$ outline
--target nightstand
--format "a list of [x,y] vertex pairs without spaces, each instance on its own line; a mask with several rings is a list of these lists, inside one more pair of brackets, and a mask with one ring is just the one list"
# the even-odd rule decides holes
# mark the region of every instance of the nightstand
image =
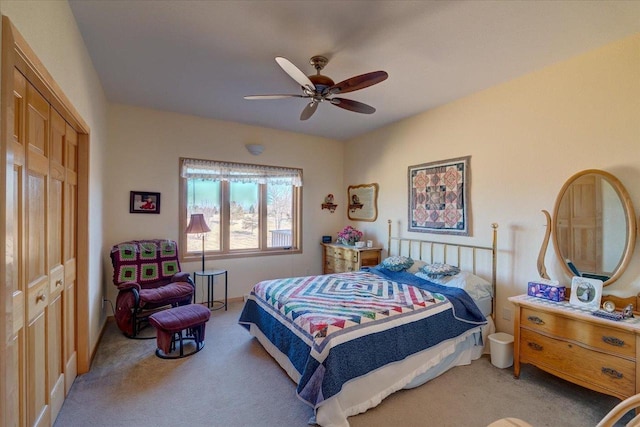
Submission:
[[381,261],[381,247],[370,247],[357,248],[353,246],[349,246],[340,244],[330,244],[322,243],[323,247],[323,274],[338,273],[343,272],[358,271],[363,267],[372,267],[378,265]]
[[[227,311],[228,274],[226,270],[210,270],[206,271],[197,271],[193,273],[194,284],[197,284],[197,278],[199,277],[206,278],[207,282],[207,307],[212,310],[217,310],[223,308]],[[221,276],[224,275],[224,301],[216,300],[214,298],[214,288],[216,276]],[[194,294],[194,304],[195,302],[195,292]]]

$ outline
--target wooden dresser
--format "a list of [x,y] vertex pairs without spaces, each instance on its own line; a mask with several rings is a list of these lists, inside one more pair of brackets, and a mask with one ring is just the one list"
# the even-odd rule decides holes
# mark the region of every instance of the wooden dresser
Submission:
[[340,244],[334,244],[322,243],[323,247],[323,274],[357,271],[366,266],[377,266],[381,261],[381,254],[382,248],[378,247],[366,248],[357,248]]
[[640,392],[637,355],[640,350],[640,318],[617,321],[607,320],[594,316],[588,311],[573,307],[566,302],[557,303],[525,295],[508,298],[516,307],[514,322],[514,377],[519,378],[521,363],[528,363],[563,379],[596,391],[623,399]]

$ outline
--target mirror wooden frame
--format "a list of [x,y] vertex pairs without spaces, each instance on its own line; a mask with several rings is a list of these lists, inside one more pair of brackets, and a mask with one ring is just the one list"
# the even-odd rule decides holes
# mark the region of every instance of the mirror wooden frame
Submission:
[[551,223],[552,239],[555,252],[565,272],[571,277],[575,275],[564,260],[559,247],[557,219],[561,202],[568,188],[578,179],[589,174],[594,174],[599,176],[606,180],[612,187],[620,199],[625,216],[626,222],[626,240],[621,259],[610,278],[603,283],[603,286],[607,286],[615,282],[624,272],[632,257],[635,245],[637,229],[636,216],[632,202],[627,191],[621,182],[613,175],[605,171],[594,169],[587,169],[579,172],[570,177],[565,183],[558,194],[555,204]]
[[372,222],[376,220],[378,215],[377,203],[378,193],[378,184],[376,183],[351,186],[348,186],[348,207],[347,211],[348,217],[351,220]]

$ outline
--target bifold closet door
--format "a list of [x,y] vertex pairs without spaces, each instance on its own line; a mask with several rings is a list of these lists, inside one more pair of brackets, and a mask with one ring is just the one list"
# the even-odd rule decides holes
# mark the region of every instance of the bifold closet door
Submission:
[[49,237],[47,231],[48,224],[49,174],[49,155],[50,107],[46,99],[31,85],[27,84],[25,127],[26,146],[25,227],[25,241],[27,300],[26,358],[23,362],[26,369],[26,413],[28,426],[51,426],[49,400],[49,377],[47,367],[49,353],[48,348],[47,325],[49,316],[48,307],[50,296],[49,288],[48,249]]
[[[0,156],[7,166],[5,224],[7,272],[4,289],[7,302],[6,313],[10,316],[3,325],[7,326],[4,353],[0,354],[5,360],[0,420],[0,427],[52,427],[80,368],[83,372],[89,369],[88,332],[83,324],[78,325],[78,288],[82,300],[86,299],[84,284],[87,273],[86,251],[82,249],[88,245],[87,220],[89,139],[88,127],[8,19],[3,15],[2,101],[0,107],[3,123]],[[82,314],[87,312],[84,303],[80,307]]]
[[[23,163],[19,159],[14,165],[17,193],[15,220],[16,238],[18,268],[17,290],[24,289],[23,306],[13,311],[24,316],[24,331],[16,332],[16,353],[21,367],[18,377],[18,404],[22,412],[20,425],[48,427],[52,425],[77,374],[76,307],[77,200],[78,134],[33,86],[16,70],[16,80],[24,89],[24,96],[16,89],[16,124],[24,122]],[[15,151],[20,151],[20,145],[14,141]],[[19,284],[23,275],[23,285]]]

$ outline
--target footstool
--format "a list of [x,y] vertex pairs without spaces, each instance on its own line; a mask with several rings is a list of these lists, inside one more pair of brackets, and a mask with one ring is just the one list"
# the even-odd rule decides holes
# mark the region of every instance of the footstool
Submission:
[[[149,323],[156,328],[157,344],[156,355],[161,358],[168,359],[174,359],[186,357],[194,354],[201,350],[204,346],[205,330],[205,325],[210,317],[210,310],[198,304],[190,304],[156,312],[149,317]],[[184,347],[185,341],[193,341],[196,349],[188,353],[184,353]],[[175,355],[170,354],[177,352],[176,343],[180,344],[179,354]],[[186,331],[185,335],[182,334]]]

